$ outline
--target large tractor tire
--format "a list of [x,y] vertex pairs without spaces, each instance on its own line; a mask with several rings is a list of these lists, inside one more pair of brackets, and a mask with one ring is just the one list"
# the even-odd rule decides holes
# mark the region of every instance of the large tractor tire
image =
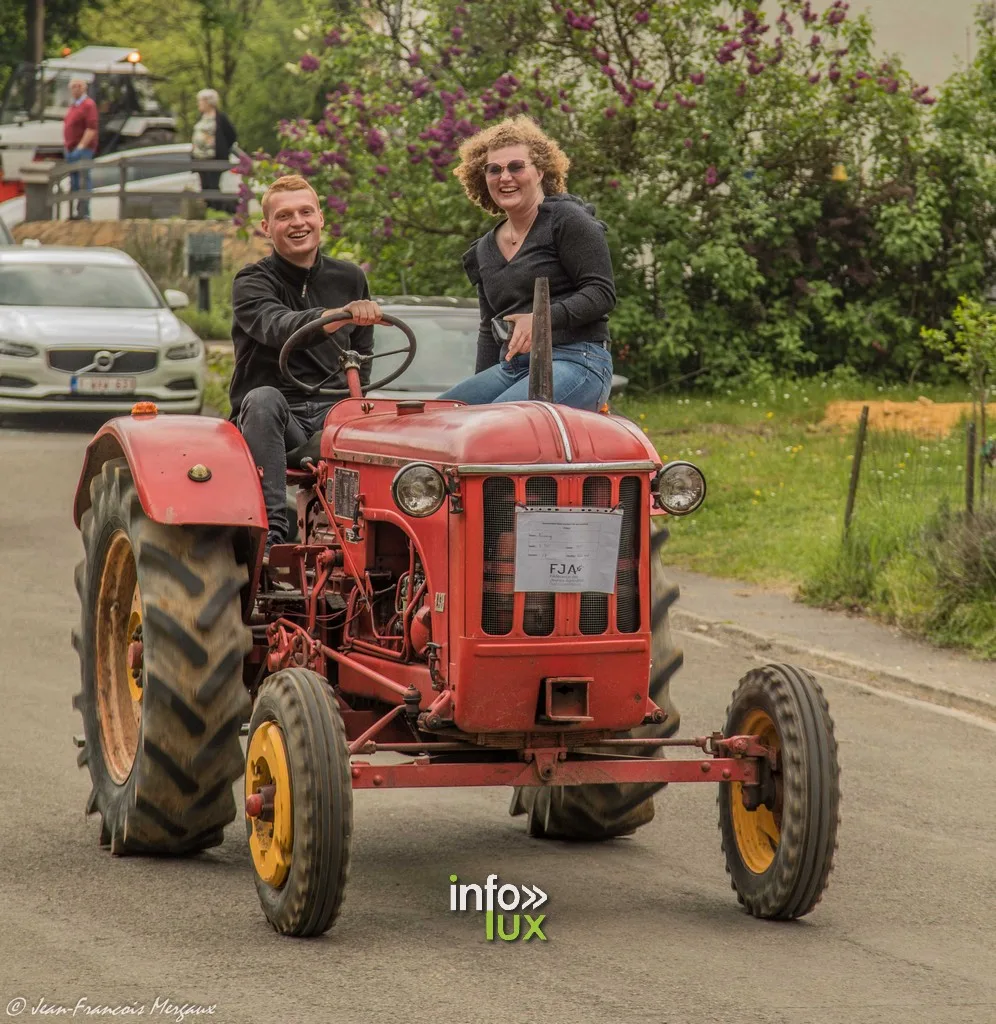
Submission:
[[832,869],[837,840],[840,795],[838,758],[833,723],[822,691],[812,674],[790,665],[769,665],[747,672],[734,692],[727,716],[725,735],[759,735],[763,744],[777,751],[777,767],[764,773],[758,787],[745,787],[740,783],[721,783],[718,796],[720,830],[727,869],[741,905],[755,917],[785,920],[796,919],[810,912],[819,902]]
[[[629,834],[653,819],[655,812],[654,795],[665,787],[667,783],[624,783],[575,786],[516,787],[510,809],[512,815],[527,814],[527,833],[537,838],[597,841]],[[651,537],[651,657],[650,698],[667,713],[662,724],[637,727],[625,735],[637,738],[668,738],[679,729],[680,715],[670,696],[670,680],[683,663],[683,652],[673,644],[669,623],[669,610],[679,594],[678,587],[667,582],[661,557],[662,548],[668,537],[667,529],[659,526]],[[659,756],[661,747],[639,749],[640,756]],[[619,752],[613,748],[590,748],[611,755]]]
[[[257,891],[264,914],[276,931],[293,936],[310,937],[323,934],[333,925],[340,911],[349,871],[352,829],[352,788],[349,755],[344,724],[328,683],[314,672],[292,667],[266,678],[257,695],[250,724],[245,777],[247,832]],[[250,814],[250,802],[259,801]]]
[[188,854],[221,844],[223,829],[237,817],[233,786],[244,766],[239,734],[250,708],[242,677],[243,661],[252,639],[242,620],[240,592],[247,580],[247,568],[236,561],[231,541],[216,530],[160,525],[149,520],[142,509],[126,459],[109,460],[90,485],[91,507],[83,515],[81,525],[85,555],[74,576],[82,607],[81,628],[73,633],[73,644],[80,655],[82,690],[72,701],[83,716],[85,742],[78,764],[88,766],[93,786],[85,811],[101,815],[100,842],[115,854]]

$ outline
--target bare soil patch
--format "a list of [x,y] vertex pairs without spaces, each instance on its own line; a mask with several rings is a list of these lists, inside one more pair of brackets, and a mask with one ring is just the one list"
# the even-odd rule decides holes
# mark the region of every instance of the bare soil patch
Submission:
[[[972,410],[972,403],[936,403],[922,396],[913,402],[877,401],[833,401],[827,405],[823,421],[824,426],[850,427],[858,423],[864,405],[869,405],[869,428],[877,430],[909,433],[924,437],[934,437],[950,434]],[[987,415],[996,419],[996,405],[989,404],[987,408]]]

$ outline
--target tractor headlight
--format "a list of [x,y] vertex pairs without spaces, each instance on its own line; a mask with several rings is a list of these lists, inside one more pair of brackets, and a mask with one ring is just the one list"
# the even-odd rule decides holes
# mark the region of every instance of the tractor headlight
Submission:
[[0,338],[0,355],[15,357],[23,357],[27,358],[39,355],[39,350],[35,345],[8,340]]
[[434,468],[428,464],[415,463],[403,468],[395,477],[392,486],[392,494],[398,507],[409,516],[424,517],[431,515],[440,508],[446,498],[446,486],[442,475]]
[[656,482],[656,489],[661,506],[670,514],[678,516],[687,515],[700,507],[706,495],[706,481],[701,471],[691,463],[682,461],[675,461],[664,466],[659,473]]

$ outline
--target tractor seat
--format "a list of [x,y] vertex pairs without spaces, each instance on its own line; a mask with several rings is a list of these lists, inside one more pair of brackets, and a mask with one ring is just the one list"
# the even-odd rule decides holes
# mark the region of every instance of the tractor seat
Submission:
[[287,466],[289,470],[300,470],[308,468],[301,464],[304,460],[310,459],[312,463],[317,463],[320,457],[320,447],[322,431],[317,431],[308,440],[287,453]]

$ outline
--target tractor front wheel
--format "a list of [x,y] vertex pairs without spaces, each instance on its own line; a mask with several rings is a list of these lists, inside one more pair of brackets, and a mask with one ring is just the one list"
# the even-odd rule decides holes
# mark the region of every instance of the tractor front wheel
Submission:
[[793,920],[810,912],[820,900],[832,869],[839,818],[839,770],[833,724],[822,689],[810,673],[790,665],[770,665],[750,671],[740,682],[728,709],[725,735],[755,735],[776,754],[775,765],[763,764],[760,784],[720,783],[718,799],[722,846],[732,886],[745,910],[759,918]]
[[237,817],[233,786],[244,766],[238,732],[249,711],[249,698],[242,681],[242,662],[252,639],[242,620],[240,591],[247,581],[247,568],[236,561],[231,539],[208,530],[164,525],[149,521],[139,499],[126,459],[107,461],[90,485],[91,506],[81,517],[85,559],[76,567],[75,581],[81,604],[81,625],[72,638],[81,660],[82,691],[72,699],[83,718],[85,744],[78,761],[89,768],[92,787],[86,810],[102,815],[100,841],[114,853],[185,854],[220,844],[224,827]]
[[257,695],[250,724],[245,769],[246,824],[257,892],[266,918],[279,933],[302,937],[319,936],[332,926],[339,913],[348,876],[352,827],[352,785],[345,727],[329,685],[319,674],[297,668],[279,671],[265,680]]

